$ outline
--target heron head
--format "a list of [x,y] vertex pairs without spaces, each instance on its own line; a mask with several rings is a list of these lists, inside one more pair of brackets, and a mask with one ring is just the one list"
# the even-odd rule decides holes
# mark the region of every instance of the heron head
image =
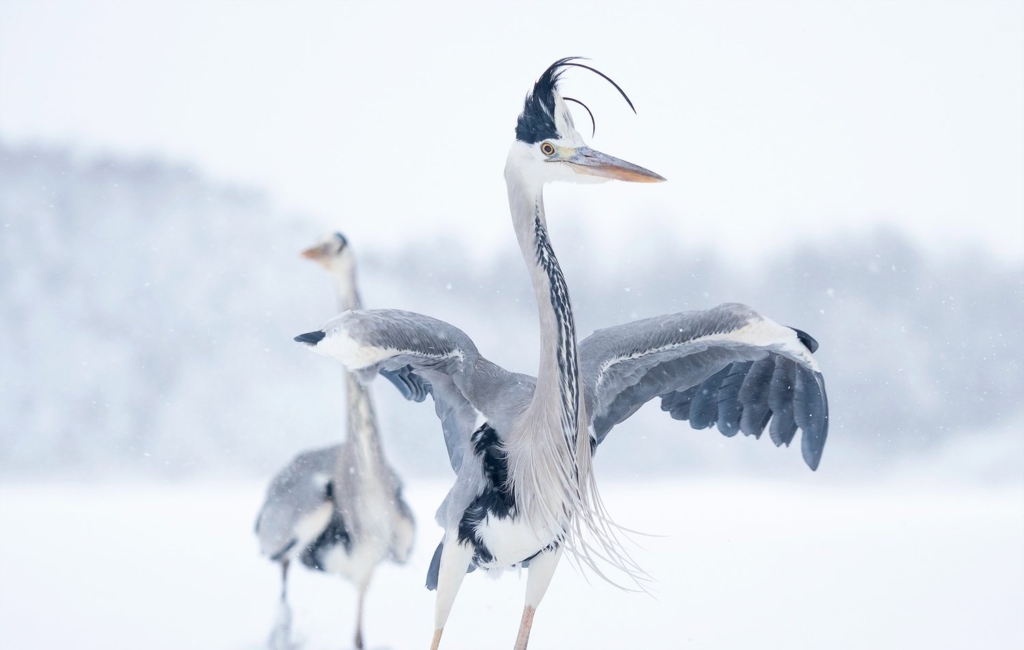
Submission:
[[509,158],[536,175],[540,181],[599,182],[614,179],[635,182],[658,182],[666,180],[656,173],[623,160],[605,154],[588,147],[576,129],[566,102],[574,102],[584,107],[593,121],[593,116],[583,102],[561,95],[557,89],[560,77],[567,67],[579,67],[592,71],[608,81],[621,93],[631,108],[632,104],[620,87],[604,74],[578,61],[580,57],[568,57],[555,62],[539,78],[525,100],[523,112],[518,117],[516,128],[516,141],[513,145]]
[[350,264],[351,252],[346,238],[339,232],[323,236],[314,246],[302,251],[301,256],[314,261],[330,271],[340,265]]

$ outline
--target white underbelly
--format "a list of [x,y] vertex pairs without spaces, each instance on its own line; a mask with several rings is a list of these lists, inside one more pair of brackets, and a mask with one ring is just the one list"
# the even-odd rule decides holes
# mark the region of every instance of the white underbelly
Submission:
[[400,542],[400,547],[394,552],[403,563],[408,557],[413,541],[413,526],[398,513],[390,492],[386,487],[374,481],[367,481],[361,485],[360,502],[356,505],[359,524],[358,539],[353,539],[350,553],[341,545],[329,549],[323,556],[322,564],[326,572],[342,576],[358,584],[368,580],[375,566],[390,556],[396,540]]
[[478,527],[476,531],[480,540],[493,557],[493,561],[482,565],[485,568],[501,568],[513,566],[535,555],[555,542],[559,536],[549,528],[545,527],[534,529],[525,519],[512,517],[500,518],[489,516]]
[[347,552],[341,544],[330,548],[322,557],[322,565],[326,573],[339,575],[358,585],[367,583],[374,568],[387,554],[379,544],[361,544],[352,547],[351,553]]

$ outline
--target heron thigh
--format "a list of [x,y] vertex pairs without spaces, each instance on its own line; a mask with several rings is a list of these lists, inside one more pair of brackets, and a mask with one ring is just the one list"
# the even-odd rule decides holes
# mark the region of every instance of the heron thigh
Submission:
[[529,561],[526,595],[526,606],[536,608],[546,592],[562,554],[562,549],[560,545],[554,549],[546,549]]
[[435,630],[442,630],[449,615],[456,596],[473,558],[474,548],[472,544],[459,542],[457,530],[450,530],[446,534],[441,554],[438,576],[435,605]]

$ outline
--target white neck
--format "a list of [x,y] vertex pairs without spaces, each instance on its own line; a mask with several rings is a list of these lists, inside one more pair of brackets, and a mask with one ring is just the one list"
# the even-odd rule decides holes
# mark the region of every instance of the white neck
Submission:
[[509,458],[510,477],[518,499],[525,501],[524,510],[536,518],[533,525],[564,530],[572,513],[587,508],[584,481],[589,480],[590,454],[589,436],[586,432],[575,325],[566,284],[548,237],[542,194],[543,182],[529,173],[533,166],[522,160],[518,142],[510,153],[505,172],[511,216],[523,257],[529,271],[538,309],[540,336],[540,353],[536,388],[530,405],[515,435],[505,442]]
[[[578,388],[576,381],[578,375],[577,346],[574,318],[564,277],[549,240],[541,186],[532,184],[513,170],[506,169],[506,178],[513,223],[522,254],[530,275],[538,310],[540,341],[540,356],[537,374],[537,388],[533,401],[534,408],[558,406],[559,412],[563,406],[570,410],[568,426],[575,427],[579,409]],[[566,400],[553,398],[567,392]]]

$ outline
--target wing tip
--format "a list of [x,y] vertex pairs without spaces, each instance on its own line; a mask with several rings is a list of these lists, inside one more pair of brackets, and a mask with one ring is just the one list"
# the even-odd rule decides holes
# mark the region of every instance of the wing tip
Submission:
[[804,431],[801,451],[804,460],[808,467],[813,471],[817,471],[821,461],[823,454],[827,429],[827,422],[826,427],[822,429],[820,437],[814,436],[809,436],[808,432]]
[[828,424],[827,413],[821,425],[815,427],[811,430],[803,430],[801,447],[802,455],[809,468],[813,471],[817,470],[822,457],[827,437]]
[[315,331],[304,333],[294,337],[293,341],[307,345],[311,347],[315,346],[327,336],[323,331],[318,330]]
[[797,328],[790,327],[789,329],[793,330],[795,332],[800,343],[813,354],[819,349],[819,343],[813,337],[806,332]]

